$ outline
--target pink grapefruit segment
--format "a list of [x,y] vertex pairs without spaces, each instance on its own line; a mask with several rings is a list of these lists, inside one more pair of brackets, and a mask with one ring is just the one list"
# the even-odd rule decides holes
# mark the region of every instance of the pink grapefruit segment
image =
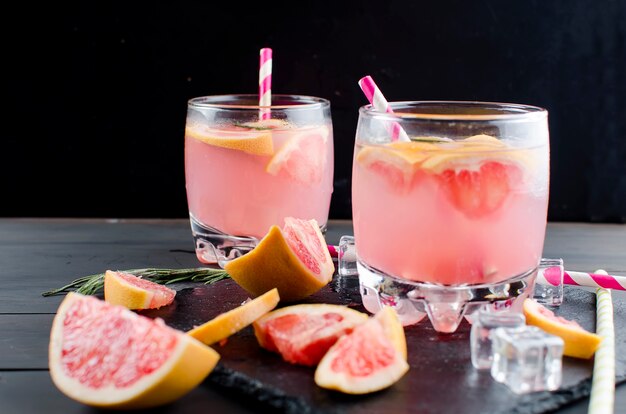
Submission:
[[549,333],[563,338],[564,346],[563,354],[569,356],[577,358],[588,359],[592,357],[602,342],[602,337],[596,334],[589,332],[584,329],[575,321],[570,320],[557,316],[551,311],[539,303],[532,299],[526,299],[523,304],[523,311],[528,325],[536,326]]
[[355,327],[367,321],[367,315],[344,306],[325,304],[302,304],[285,307],[268,313],[253,324],[256,336],[260,345],[267,350],[279,353],[287,362],[309,366],[316,366],[328,350],[342,335],[352,332]]
[[280,148],[272,158],[266,167],[266,171],[270,174],[275,175],[284,175],[304,185],[310,185],[320,183],[325,169],[326,159],[326,144],[330,134],[328,128],[324,126],[311,131],[303,132],[292,137]]
[[362,325],[357,326],[352,333],[343,336],[333,345],[322,359],[315,372],[315,383],[322,388],[332,389],[351,394],[362,394],[377,391],[388,387],[395,383],[408,371],[409,367],[406,361],[406,342],[402,326],[395,311],[389,307],[385,307]]
[[128,273],[107,270],[105,274],[104,285],[105,300],[110,303],[127,307],[134,310],[159,308],[168,305],[172,303],[176,294],[176,291],[159,284],[149,281]]
[[160,319],[154,320],[138,315],[124,307],[111,304],[93,297],[70,293],[61,304],[55,317],[50,335],[49,358],[49,367],[54,384],[67,396],[88,405],[120,409],[153,407],[171,402],[181,397],[203,380],[213,369],[220,357],[217,353],[189,336],[168,327]]
[[267,234],[252,251],[226,264],[225,269],[233,280],[252,295],[257,296],[277,287],[281,301],[293,301],[302,299],[318,291],[331,281],[334,270],[334,266],[322,234],[316,221],[287,218],[283,230],[276,226],[272,226]]

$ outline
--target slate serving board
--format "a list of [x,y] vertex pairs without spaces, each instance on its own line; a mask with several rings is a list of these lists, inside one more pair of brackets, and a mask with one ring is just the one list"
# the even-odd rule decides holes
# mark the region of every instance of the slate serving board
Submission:
[[[297,366],[284,362],[278,355],[259,348],[251,326],[229,338],[226,344],[214,346],[221,356],[220,363],[204,384],[232,397],[256,410],[270,409],[274,412],[301,413],[326,412],[330,413],[447,412],[480,413],[540,413],[550,411],[589,395],[591,384],[593,360],[582,360],[565,357],[563,363],[563,384],[556,392],[541,392],[523,395],[516,395],[490,377],[489,373],[475,370],[470,363],[469,336],[470,325],[464,321],[455,334],[438,334],[432,327],[427,319],[416,325],[405,328],[408,350],[409,372],[398,382],[386,390],[363,396],[350,396],[316,387],[313,379],[314,368]],[[168,325],[185,331],[239,305],[248,298],[248,294],[231,280],[225,280],[212,285],[180,289],[173,304],[163,309],[141,312],[146,316],[163,318]],[[586,329],[595,331],[595,294],[567,286],[565,303],[556,310],[557,314],[577,321]],[[363,311],[356,280],[339,280],[336,276],[331,284],[303,302],[344,304]],[[626,301],[620,296],[614,295],[617,358],[616,367],[618,383],[626,381],[626,358],[621,350],[626,350]]]

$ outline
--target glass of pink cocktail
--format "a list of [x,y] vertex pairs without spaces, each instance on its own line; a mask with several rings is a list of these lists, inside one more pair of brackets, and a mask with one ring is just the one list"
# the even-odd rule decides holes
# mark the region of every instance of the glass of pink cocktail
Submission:
[[[437,331],[453,332],[463,317],[468,316],[485,303],[492,303],[495,307],[512,306],[531,291],[542,252],[545,233],[548,201],[549,158],[547,112],[541,108],[510,104],[465,102],[405,102],[391,104],[394,113],[378,112],[368,105],[360,109],[353,165],[352,200],[355,244],[364,305],[374,312],[382,303],[396,306],[405,324],[415,323],[427,314]],[[400,125],[410,140],[393,140],[391,131]]]
[[271,107],[259,107],[257,95],[226,95],[194,98],[189,101],[185,134],[185,170],[188,205],[197,257],[203,263],[222,263],[250,251],[274,224],[282,226],[285,217],[316,220],[323,229],[326,225],[333,186],[333,138],[329,101],[320,98],[290,95],[273,95]]

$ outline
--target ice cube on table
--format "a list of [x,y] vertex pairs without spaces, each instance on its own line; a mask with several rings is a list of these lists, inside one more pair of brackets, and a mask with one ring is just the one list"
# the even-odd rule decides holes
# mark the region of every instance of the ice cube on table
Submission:
[[530,326],[519,328],[496,328],[493,333],[493,361],[491,369],[491,374],[494,379],[508,386],[510,390],[517,394],[539,391],[551,391],[559,388],[562,380],[562,360],[564,343],[561,338],[547,333],[536,327]]
[[563,301],[563,294],[564,265],[562,259],[554,259],[542,258],[538,268],[538,272],[533,293],[533,298],[540,304],[548,306],[560,306]]
[[470,334],[471,362],[476,369],[490,369],[492,364],[493,357],[492,346],[492,336],[495,329],[501,327],[513,328],[525,326],[525,318],[523,314],[514,312],[504,311],[494,311],[486,309],[480,309],[477,313],[473,321]]

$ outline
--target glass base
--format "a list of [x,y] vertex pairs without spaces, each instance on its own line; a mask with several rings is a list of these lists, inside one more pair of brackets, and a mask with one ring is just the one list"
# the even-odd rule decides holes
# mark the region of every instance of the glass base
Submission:
[[386,305],[394,308],[404,326],[415,324],[427,316],[437,332],[450,333],[455,332],[464,317],[471,323],[475,313],[482,308],[490,308],[495,311],[506,310],[522,312],[522,302],[532,294],[537,273],[537,267],[525,273],[500,282],[476,285],[458,286],[447,286],[428,283],[404,280],[392,277],[357,260],[361,298],[364,306],[369,312],[375,313]]
[[223,268],[226,263],[249,252],[258,244],[259,240],[253,237],[228,235],[216,229],[201,223],[190,214],[190,222],[195,245],[196,256],[201,263],[208,264],[217,264]]

